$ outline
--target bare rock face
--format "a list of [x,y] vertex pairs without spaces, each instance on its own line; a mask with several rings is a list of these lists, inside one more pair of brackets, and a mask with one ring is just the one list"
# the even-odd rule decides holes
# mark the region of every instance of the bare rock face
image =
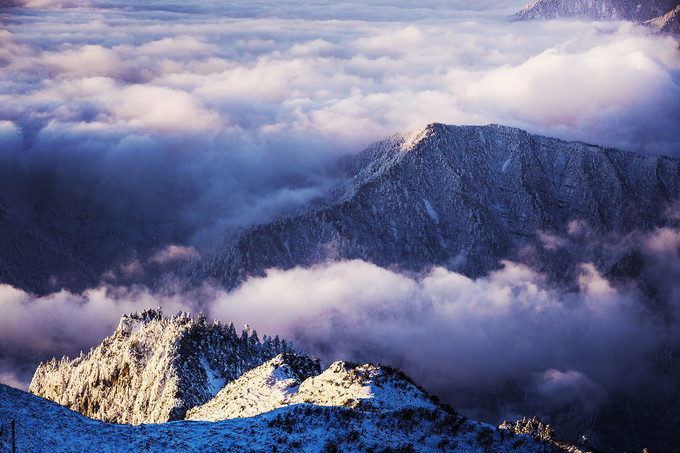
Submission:
[[[568,142],[530,134],[519,129],[501,126],[454,126],[432,124],[410,135],[397,135],[372,146],[348,163],[350,176],[334,195],[306,211],[251,228],[226,242],[223,248],[193,272],[194,279],[215,278],[231,289],[249,276],[262,275],[267,268],[285,269],[338,259],[359,259],[383,266],[415,272],[439,265],[474,278],[498,267],[500,259],[518,259],[518,252],[539,242],[539,232],[564,233],[575,220],[597,233],[620,234],[662,226],[666,220],[663,213],[680,198],[680,161],[664,157],[648,157],[576,142]],[[561,257],[553,266],[569,267],[569,257]],[[564,273],[564,268],[555,268],[554,274]]]
[[31,393],[56,402],[91,418],[109,422],[133,424],[154,423],[183,419],[188,409],[208,401],[227,383],[237,378],[246,371],[270,359],[278,353],[292,351],[284,342],[267,338],[261,343],[255,331],[245,329],[239,337],[231,324],[207,323],[203,317],[196,319],[186,314],[165,318],[160,310],[147,310],[140,314],[123,316],[115,333],[87,354],[71,360],[65,357],[58,361],[54,359],[38,367],[29,388]]

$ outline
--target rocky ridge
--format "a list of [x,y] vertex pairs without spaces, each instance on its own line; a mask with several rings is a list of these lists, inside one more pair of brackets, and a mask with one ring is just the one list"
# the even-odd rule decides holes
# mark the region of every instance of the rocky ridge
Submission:
[[346,407],[362,411],[386,411],[403,409],[407,407],[433,409],[439,407],[427,394],[402,373],[397,370],[380,365],[368,364],[361,365],[340,361],[334,363],[321,374],[318,363],[303,356],[284,354],[246,373],[239,379],[226,385],[211,401],[188,412],[186,419],[212,421],[258,415],[274,409],[301,404],[311,404],[317,406]]
[[[498,267],[501,259],[520,259],[518,254],[528,246],[542,247],[540,233],[564,234],[576,220],[597,234],[621,234],[663,226],[667,221],[663,213],[680,198],[680,161],[665,157],[649,157],[577,142],[568,142],[530,134],[519,129],[495,125],[479,126],[450,126],[434,123],[410,135],[396,135],[371,147],[347,163],[349,178],[330,197],[306,211],[252,227],[243,233],[227,240],[221,250],[192,270],[191,277],[198,281],[212,277],[231,289],[251,275],[261,276],[269,268],[288,269],[297,266],[309,266],[330,260],[359,259],[383,266],[415,272],[439,265],[475,278]],[[553,275],[566,275],[582,257],[566,258],[551,263]],[[617,265],[615,261],[599,263],[604,269]]]
[[193,408],[187,412],[186,419],[193,420],[213,421],[254,416],[287,405],[286,403],[299,388],[303,381],[321,373],[320,364],[303,355],[289,354],[282,354],[269,361],[245,373],[238,379],[227,384],[213,399],[202,405]]
[[645,23],[656,29],[664,33],[680,34],[680,4],[675,9],[662,16],[657,17],[646,22]]

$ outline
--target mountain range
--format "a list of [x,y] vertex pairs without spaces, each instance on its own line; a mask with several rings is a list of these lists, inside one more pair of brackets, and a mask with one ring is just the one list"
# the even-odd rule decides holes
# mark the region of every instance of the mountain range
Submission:
[[195,319],[183,313],[169,318],[164,317],[161,310],[147,310],[122,317],[117,330],[96,348],[72,360],[65,357],[58,361],[54,359],[38,367],[29,388],[29,392],[52,400],[92,418],[108,422],[133,424],[148,423],[160,423],[184,418],[186,411],[213,398],[227,383],[236,379],[245,371],[281,353],[289,353],[294,351],[284,340],[266,338],[261,343],[255,331],[245,328],[239,336],[233,326],[216,323],[206,323],[204,318]]
[[[358,259],[415,273],[438,265],[474,278],[499,267],[502,259],[521,260],[520,253],[528,247],[540,245],[540,233],[565,234],[578,220],[596,234],[623,234],[662,226],[671,222],[664,214],[680,196],[680,161],[665,157],[649,157],[577,142],[568,142],[530,134],[519,129],[497,125],[477,126],[451,126],[434,123],[410,134],[393,136],[370,147],[359,155],[345,162],[348,174],[346,181],[330,196],[304,211],[253,227],[229,239],[220,250],[194,268],[189,276],[199,282],[211,277],[231,289],[250,276],[261,275],[269,268],[284,269],[343,259]],[[570,275],[575,265],[593,257],[563,255],[560,260],[544,260],[550,274],[556,277]],[[624,256],[596,258],[605,273],[620,266]]]

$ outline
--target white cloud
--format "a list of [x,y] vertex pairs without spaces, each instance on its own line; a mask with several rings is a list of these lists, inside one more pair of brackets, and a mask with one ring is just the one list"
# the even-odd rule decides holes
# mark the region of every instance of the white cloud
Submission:
[[[64,355],[74,356],[99,344],[103,338],[113,333],[122,315],[152,307],[162,306],[169,313],[175,313],[179,311],[194,311],[190,304],[182,297],[156,296],[144,289],[107,287],[89,290],[77,295],[63,290],[44,297],[36,297],[10,286],[0,284],[0,311],[4,314],[0,320],[0,355],[9,362],[8,366],[30,364],[37,367],[37,360],[48,360],[53,356],[60,357]],[[6,382],[10,385],[26,389],[31,375],[21,376],[11,370],[1,369],[0,382]]]
[[606,391],[600,386],[594,383],[584,374],[574,370],[561,371],[552,368],[537,374],[537,380],[535,390],[545,405],[556,406],[569,406],[578,403],[588,411],[595,408],[607,398]]
[[219,114],[204,107],[200,101],[186,92],[160,87],[144,85],[132,85],[116,93],[108,93],[105,102],[106,106],[111,113],[113,122],[128,125],[134,128],[146,129],[162,133],[203,131],[208,132],[216,132],[221,126]]
[[26,8],[40,10],[60,9],[75,8],[81,8],[90,6],[89,2],[81,0],[16,0],[16,2]]
[[199,257],[199,252],[194,247],[190,247],[174,245],[170,245],[158,252],[149,259],[150,262],[163,265],[169,262],[186,261]]
[[[655,333],[648,324],[653,318],[642,309],[631,311],[632,296],[618,293],[589,265],[585,265],[581,292],[576,295],[561,291],[547,283],[544,276],[525,266],[507,262],[503,269],[477,281],[443,269],[436,269],[419,281],[364,262],[353,261],[288,271],[270,270],[265,278],[252,278],[232,293],[219,295],[211,307],[211,314],[216,317],[233,319],[270,332],[301,338],[307,347],[330,358],[383,361],[403,368],[426,386],[441,392],[456,386],[499,385],[507,379],[523,379],[551,368],[575,370],[599,385],[610,386],[617,374],[648,353],[663,340],[663,329]],[[620,356],[623,349],[627,351],[625,360]]]
[[85,45],[77,48],[69,48],[72,46],[65,46],[64,50],[53,52],[48,52],[43,55],[41,59],[47,64],[53,66],[60,77],[70,79],[86,77],[118,77],[121,73],[123,67],[123,63],[118,54],[112,50],[98,45]]
[[[291,9],[291,17],[277,18],[264,5],[256,18],[235,19],[219,14],[176,15],[177,22],[146,22],[146,15],[115,11],[104,25],[96,13],[86,22],[56,24],[46,15],[44,27],[35,27],[30,34],[11,26],[3,35],[16,46],[23,46],[25,54],[13,55],[13,79],[21,85],[20,96],[9,96],[10,103],[20,103],[28,112],[35,107],[33,93],[39,98],[49,80],[71,81],[91,77],[110,77],[120,85],[114,93],[120,100],[119,108],[106,101],[93,107],[132,127],[155,133],[222,130],[235,123],[247,133],[276,129],[280,134],[313,130],[330,142],[342,144],[346,152],[404,129],[416,128],[431,121],[462,123],[509,123],[538,132],[647,152],[677,153],[679,138],[670,126],[678,114],[680,56],[675,38],[649,35],[643,29],[622,23],[605,24],[574,21],[548,24],[507,22],[505,5],[490,5],[491,12],[474,12],[457,5],[431,5],[413,9],[395,5],[388,11],[403,13],[398,20],[379,22],[352,19],[331,21],[305,17],[303,10]],[[387,6],[358,7],[358,14],[388,13]],[[66,109],[89,99],[86,95],[63,99]],[[61,43],[55,50],[52,40],[58,35]]]
[[20,380],[14,372],[0,372],[0,384],[3,384],[12,387],[25,390],[25,383]]
[[[86,350],[112,332],[121,314],[161,305],[167,312],[204,310],[210,317],[240,325],[249,324],[263,334],[279,334],[329,361],[340,359],[381,362],[402,368],[426,388],[454,403],[461,388],[482,394],[510,382],[521,382],[536,397],[535,410],[551,411],[576,403],[590,409],[606,399],[610,393],[627,389],[649,370],[640,365],[661,346],[677,339],[677,318],[663,318],[679,310],[674,301],[663,314],[649,309],[647,299],[628,282],[616,286],[587,262],[581,266],[577,290],[560,288],[541,273],[521,264],[506,261],[503,268],[477,280],[438,267],[419,277],[408,276],[361,261],[347,261],[287,270],[270,269],[265,277],[251,278],[231,293],[206,285],[196,293],[153,292],[146,289],[105,286],[76,295],[65,291],[38,298],[6,285],[0,286],[0,307],[5,315],[0,322],[0,347],[5,356],[17,360],[28,354],[42,357]],[[633,243],[651,244],[645,252],[651,272],[660,264],[673,275],[678,274],[677,238],[662,229],[638,237]],[[173,259],[185,259],[195,256],[193,248],[167,247],[151,259],[163,263]],[[671,300],[679,290],[675,279],[660,297]]]

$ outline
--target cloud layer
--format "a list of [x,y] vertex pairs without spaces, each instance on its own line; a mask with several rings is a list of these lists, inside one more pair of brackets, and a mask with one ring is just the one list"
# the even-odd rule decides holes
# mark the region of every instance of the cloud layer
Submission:
[[[3,98],[2,115],[30,134],[30,119],[78,136],[105,129],[118,134],[199,134],[219,138],[275,132],[319,137],[329,144],[337,140],[344,151],[435,120],[447,123],[500,123],[521,126],[530,130],[645,152],[677,154],[678,135],[666,127],[678,115],[678,48],[674,38],[650,35],[646,30],[626,23],[549,22],[515,23],[506,21],[507,8],[485,12],[442,8],[437,2],[414,11],[408,8],[366,7],[339,2],[338,6],[353,7],[356,14],[332,10],[319,19],[314,8],[302,10],[291,7],[252,9],[253,17],[243,18],[228,9],[219,15],[193,14],[167,11],[163,21],[152,21],[152,13],[84,8],[23,16],[20,9],[7,16],[3,40],[8,63],[2,70],[14,86]],[[400,14],[394,20],[373,21],[372,14]]]
[[565,139],[581,140],[646,153],[680,156],[680,134],[676,125],[680,112],[680,53],[676,40],[624,22],[509,22],[506,17],[524,2],[425,2],[414,8],[405,2],[365,5],[347,1],[303,5],[291,2],[205,2],[177,5],[165,2],[33,1],[14,2],[20,6],[3,10],[0,37],[0,150],[4,198],[36,205],[34,186],[51,195],[57,214],[103,207],[114,217],[129,219],[130,227],[120,229],[132,238],[149,235],[139,225],[162,225],[167,234],[152,241],[154,250],[174,243],[201,248],[217,245],[228,231],[290,211],[327,191],[337,180],[331,165],[338,155],[358,152],[369,143],[434,121],[458,124],[502,123]]
[[[639,252],[642,265],[635,279],[606,278],[590,262],[583,263],[574,277],[575,287],[566,289],[525,265],[506,261],[503,268],[476,280],[437,267],[418,279],[357,260],[288,270],[270,270],[265,277],[252,278],[231,293],[207,285],[189,293],[108,286],[78,294],[62,291],[39,299],[7,285],[0,286],[0,308],[4,314],[0,324],[0,375],[5,382],[26,386],[37,361],[65,354],[74,355],[99,343],[103,337],[112,333],[121,314],[161,305],[167,313],[204,310],[208,316],[239,325],[249,324],[261,334],[279,334],[328,362],[339,359],[381,362],[402,368],[430,391],[469,414],[477,414],[488,419],[535,413],[550,417],[576,406],[587,413],[617,394],[633,394],[643,381],[646,387],[655,388],[654,356],[665,348],[680,346],[680,231],[670,228],[662,228],[621,242],[622,252]],[[195,251],[174,246],[157,255],[162,260],[185,259]],[[520,389],[519,394],[504,391],[510,384]],[[570,247],[566,238],[558,247]]]

